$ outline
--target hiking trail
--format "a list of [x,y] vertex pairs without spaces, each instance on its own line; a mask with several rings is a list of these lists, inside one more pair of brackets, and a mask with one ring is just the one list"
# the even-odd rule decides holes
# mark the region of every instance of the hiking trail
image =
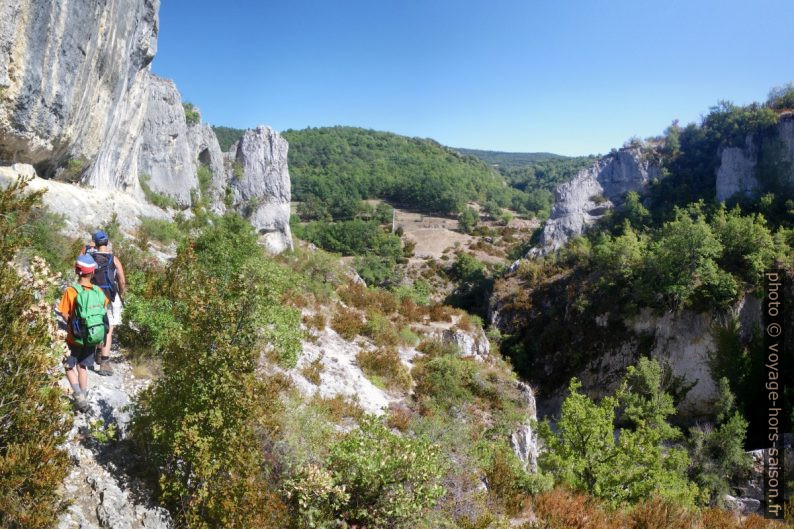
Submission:
[[[100,376],[93,370],[89,370],[88,394],[89,412],[75,414],[74,423],[65,443],[73,465],[62,487],[65,497],[73,502],[59,520],[58,529],[167,529],[172,525],[167,511],[153,503],[149,487],[138,478],[131,475],[130,471],[140,460],[126,439],[131,414],[130,405],[135,395],[149,384],[150,380],[136,377],[123,352],[114,347],[110,360],[114,373],[110,376]],[[114,429],[116,433],[106,440],[102,437]],[[67,390],[68,386],[64,377],[60,384]]]

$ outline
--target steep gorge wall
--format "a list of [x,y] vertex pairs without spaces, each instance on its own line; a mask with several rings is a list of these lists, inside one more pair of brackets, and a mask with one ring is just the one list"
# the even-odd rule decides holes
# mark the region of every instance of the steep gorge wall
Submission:
[[[789,113],[781,116],[780,121],[771,134],[763,135],[747,135],[744,147],[726,147],[719,152],[720,163],[716,172],[716,195],[718,200],[723,201],[738,195],[747,197],[756,196],[771,185],[787,185],[789,189],[794,188],[794,114]],[[774,165],[766,164],[765,157],[774,158]],[[771,177],[779,181],[773,183],[763,181]],[[763,172],[776,174],[760,174]]]

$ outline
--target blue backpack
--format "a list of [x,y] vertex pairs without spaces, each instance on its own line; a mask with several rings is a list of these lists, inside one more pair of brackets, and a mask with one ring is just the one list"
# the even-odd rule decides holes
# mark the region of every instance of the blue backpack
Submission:
[[97,263],[97,267],[92,280],[93,284],[101,288],[111,303],[115,301],[118,290],[116,282],[116,273],[115,260],[112,252],[108,253],[93,251],[91,255]]

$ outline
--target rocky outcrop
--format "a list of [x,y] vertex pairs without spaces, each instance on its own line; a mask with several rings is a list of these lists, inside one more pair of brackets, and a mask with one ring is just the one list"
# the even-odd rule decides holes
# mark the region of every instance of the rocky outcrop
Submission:
[[488,355],[490,351],[490,342],[482,329],[478,327],[473,330],[464,330],[452,325],[450,328],[434,329],[428,331],[428,337],[439,340],[444,343],[456,346],[459,352],[462,357],[472,357],[478,360],[484,360]]
[[[756,196],[769,186],[769,182],[762,182],[759,174],[760,164],[767,157],[774,158],[776,162],[766,169],[777,173],[771,177],[779,180],[776,184],[786,183],[794,188],[794,113],[782,115],[777,126],[769,133],[747,135],[744,147],[725,147],[720,152],[720,163],[716,172],[716,195],[718,200],[723,201],[736,195],[748,197]],[[767,179],[771,175],[765,175]]]
[[26,164],[16,164],[8,167],[0,167],[0,188],[5,186],[21,177],[31,178],[27,188],[31,191],[45,191],[42,200],[47,209],[57,214],[63,215],[65,222],[65,232],[72,236],[86,236],[97,229],[106,226],[115,215],[121,229],[127,235],[132,236],[140,223],[140,219],[146,217],[168,220],[172,217],[167,212],[127,193],[115,192],[111,190],[96,190],[61,182],[36,177],[34,168]]
[[116,113],[138,74],[155,57],[159,0],[108,0],[100,3],[90,0],[11,0],[0,3],[0,158],[7,163],[22,162],[34,164],[41,175],[49,177],[62,173],[68,165],[72,171],[80,170],[96,157],[119,123]]
[[604,214],[606,210],[621,204],[629,191],[641,191],[649,181],[659,175],[659,168],[645,156],[640,147],[628,147],[614,152],[600,159],[592,166],[579,172],[572,180],[558,186],[555,192],[555,205],[542,233],[539,245],[530,251],[529,257],[540,256],[560,248],[570,238],[581,233]]
[[[179,91],[172,81],[158,77],[145,70],[138,73],[126,97],[119,107],[116,118],[117,126],[84,176],[83,181],[93,187],[110,190],[124,190],[142,198],[140,183],[141,177],[147,178],[148,186],[155,192],[169,196],[185,208],[191,204],[191,193],[198,190],[197,170],[200,164],[208,165],[219,187],[224,179],[223,161],[217,139],[208,125],[188,124]],[[220,192],[214,192],[212,202],[220,201]]]
[[137,175],[148,175],[149,185],[153,191],[169,195],[185,206],[190,206],[190,191],[199,188],[196,174],[197,166],[197,155],[191,144],[180,93],[172,81],[150,75],[148,81],[146,110],[140,133],[140,141],[137,159]]
[[509,441],[511,447],[518,458],[522,463],[525,470],[532,472],[537,472],[537,463],[540,447],[537,433],[535,426],[537,419],[535,398],[534,393],[530,386],[523,382],[518,382],[517,386],[525,406],[526,413],[525,418],[525,422],[517,426],[515,430],[511,433]]
[[[122,441],[126,438],[134,396],[148,384],[150,380],[134,377],[130,365],[117,355],[113,375],[105,378],[89,374],[88,412],[77,414],[65,447],[73,463],[71,471],[64,481],[64,492],[73,502],[59,520],[58,529],[71,529],[77,527],[88,529],[106,528],[111,529],[166,529],[172,526],[171,517],[165,509],[154,504],[151,491],[146,484],[128,473],[128,469],[140,463],[140,455],[131,450],[131,445]],[[95,434],[100,431],[110,435],[106,442],[100,442]],[[69,388],[64,378],[61,383],[64,390]]]
[[234,208],[243,214],[264,237],[265,243],[270,251],[277,253],[292,247],[291,233],[289,225],[291,192],[288,168],[288,143],[282,136],[269,127],[260,126],[255,129],[247,130],[242,139],[232,146],[227,156],[230,161],[227,186],[232,190]]

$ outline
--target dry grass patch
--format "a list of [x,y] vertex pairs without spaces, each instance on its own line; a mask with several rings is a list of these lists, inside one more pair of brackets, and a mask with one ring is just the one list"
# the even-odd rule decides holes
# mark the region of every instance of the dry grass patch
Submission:
[[319,312],[315,312],[315,313],[311,315],[307,315],[303,317],[303,322],[306,324],[308,328],[313,329],[320,331],[324,330],[327,324],[327,319],[325,315]]
[[351,341],[357,336],[361,334],[364,329],[364,321],[358,312],[352,309],[343,307],[339,307],[331,321],[331,328],[346,340]]
[[361,419],[365,416],[365,412],[358,403],[351,400],[341,395],[337,395],[331,398],[323,398],[318,395],[312,399],[312,405],[323,411],[332,421],[338,423],[345,419],[352,419],[357,421]]
[[312,361],[301,369],[301,374],[308,380],[314,384],[319,386],[321,382],[321,375],[324,368],[322,360],[322,355]]
[[382,348],[371,350],[363,350],[358,353],[357,360],[358,364],[370,380],[376,385],[390,389],[405,390],[410,389],[412,382],[412,378],[408,370],[402,362],[398,352],[392,347],[382,347]]

